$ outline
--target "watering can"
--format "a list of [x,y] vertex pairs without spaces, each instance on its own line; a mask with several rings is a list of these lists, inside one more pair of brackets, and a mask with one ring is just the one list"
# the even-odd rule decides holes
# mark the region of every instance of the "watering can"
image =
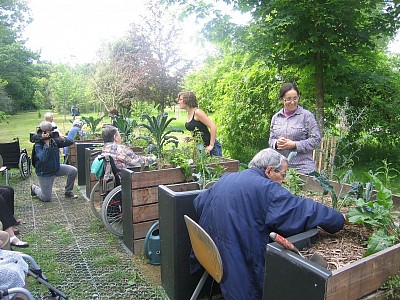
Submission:
[[150,228],[146,235],[144,242],[144,251],[146,255],[149,259],[150,260],[150,264],[155,265],[160,265],[160,246],[159,225],[159,221],[156,221]]

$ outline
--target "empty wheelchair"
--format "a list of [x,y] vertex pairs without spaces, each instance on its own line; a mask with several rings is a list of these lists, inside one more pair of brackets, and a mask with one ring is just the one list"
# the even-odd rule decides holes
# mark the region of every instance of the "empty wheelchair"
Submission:
[[[102,219],[107,229],[112,233],[120,237],[123,235],[122,218],[122,192],[121,185],[120,170],[116,168],[113,158],[108,155],[98,155],[96,159],[100,162],[102,162],[100,172],[100,177],[98,181],[92,189],[90,195],[90,206],[95,216]],[[95,156],[98,153],[94,153]]]
[[20,172],[21,179],[27,179],[31,174],[32,168],[31,159],[28,154],[25,148],[21,150],[18,137],[13,139],[13,142],[0,143],[0,154],[2,162],[0,160],[0,166],[5,167],[6,183],[9,186],[9,176],[8,171],[12,168],[18,168]]

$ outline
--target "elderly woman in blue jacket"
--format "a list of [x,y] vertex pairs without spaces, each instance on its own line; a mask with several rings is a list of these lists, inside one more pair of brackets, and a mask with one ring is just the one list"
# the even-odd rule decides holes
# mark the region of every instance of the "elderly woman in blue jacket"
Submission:
[[50,122],[44,121],[39,124],[39,134],[35,138],[35,149],[37,161],[35,167],[35,171],[39,179],[40,187],[33,184],[31,186],[31,196],[37,196],[41,201],[48,202],[52,200],[52,189],[55,178],[59,176],[67,176],[67,182],[65,188],[65,198],[77,198],[73,191],[74,184],[77,173],[77,169],[73,166],[62,164],[60,162],[60,153],[59,149],[67,146],[72,145],[73,141],[58,134],[54,134],[55,129]]
[[[203,192],[194,200],[195,209],[200,217],[199,223],[214,241],[220,253],[224,270],[224,274],[220,285],[224,299],[232,300],[255,299],[262,299],[265,260],[264,255],[267,243],[271,242],[269,232],[276,232],[286,237],[303,232],[318,226],[330,233],[335,233],[343,228],[345,221],[345,216],[333,209],[307,198],[301,198],[293,195],[281,185],[284,181],[288,165],[287,158],[270,148],[261,151],[249,162],[249,169],[240,172],[225,174],[210,189]],[[196,272],[200,267],[192,257],[191,272]]]

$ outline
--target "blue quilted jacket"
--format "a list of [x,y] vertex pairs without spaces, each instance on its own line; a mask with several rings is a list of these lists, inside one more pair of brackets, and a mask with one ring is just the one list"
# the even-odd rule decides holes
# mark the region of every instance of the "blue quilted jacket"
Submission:
[[[220,252],[223,265],[224,273],[221,283],[221,290],[225,300],[237,299],[237,300],[262,299],[265,260],[264,255],[267,243],[271,242],[269,238],[269,232],[274,231],[286,237],[300,233],[319,226],[330,233],[334,233],[342,229],[344,224],[344,218],[340,213],[324,205],[317,203],[310,199],[297,197],[293,195],[279,184],[268,179],[262,170],[253,168],[241,172],[226,174],[210,189],[203,192],[194,200],[196,210],[200,217],[199,223],[211,236]],[[201,268],[191,257],[191,269],[192,273]]]

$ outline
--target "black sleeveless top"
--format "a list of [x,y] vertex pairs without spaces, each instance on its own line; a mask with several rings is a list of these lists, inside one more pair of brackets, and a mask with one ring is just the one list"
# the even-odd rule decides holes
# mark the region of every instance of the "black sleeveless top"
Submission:
[[205,146],[208,146],[210,143],[210,133],[207,126],[203,123],[194,119],[195,111],[194,111],[192,119],[188,122],[185,123],[185,128],[190,131],[195,131],[196,129],[201,133],[203,141]]

